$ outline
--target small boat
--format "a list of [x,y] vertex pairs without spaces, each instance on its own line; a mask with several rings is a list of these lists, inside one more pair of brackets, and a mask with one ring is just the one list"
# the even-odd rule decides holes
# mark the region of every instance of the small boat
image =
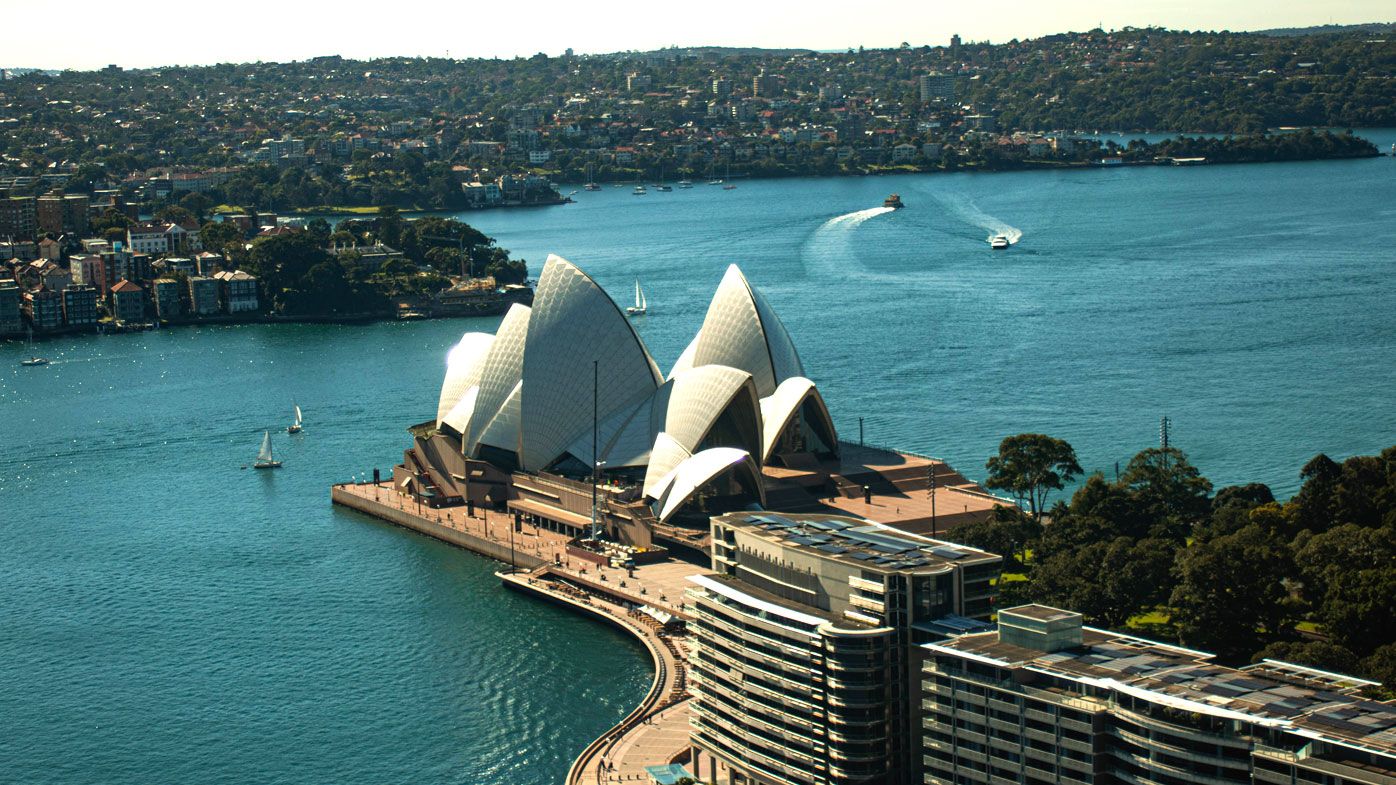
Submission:
[[905,206],[897,193],[892,193],[884,200],[883,205],[885,207],[895,209],[900,209]]
[[993,250],[1002,250],[1010,248],[1010,242],[1007,236],[1001,234],[993,236],[990,240],[990,245]]
[[587,169],[587,181],[583,186],[586,191],[601,191],[601,186],[594,181],[594,165],[589,163]]
[[718,179],[708,181],[707,185],[722,185],[724,180]]
[[648,193],[646,189],[643,185],[636,185],[632,193],[637,196],[642,196]]
[[627,314],[632,316],[643,315],[647,313],[647,301],[645,295],[637,277],[635,283],[634,294],[635,298],[634,305],[626,308]]
[[50,362],[47,358],[39,357],[33,351],[32,328],[28,334],[28,338],[27,342],[31,355],[29,359],[21,360],[20,366],[31,367],[46,365]]
[[577,190],[573,190],[569,192],[568,197],[573,196],[577,194],[578,192]]
[[584,185],[584,190],[589,191],[601,191],[601,186],[597,183],[593,182],[589,182]]
[[681,189],[687,189],[692,187],[693,183],[687,179],[678,181],[678,187]]
[[274,459],[271,440],[269,431],[264,431],[264,438],[256,460],[253,465],[253,469],[273,469],[282,467],[282,463]]
[[737,185],[733,184],[727,184],[723,186],[723,190],[733,190],[737,188]]
[[294,422],[286,428],[287,433],[293,434],[302,432],[303,429],[302,424],[303,420],[301,410],[297,404],[293,404],[294,416]]
[[656,190],[662,192],[670,192],[673,190],[672,186],[661,184],[654,186]]

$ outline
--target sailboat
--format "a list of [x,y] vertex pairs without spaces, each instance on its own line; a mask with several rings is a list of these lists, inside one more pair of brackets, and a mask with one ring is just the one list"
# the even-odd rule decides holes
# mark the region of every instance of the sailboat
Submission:
[[[729,182],[723,185],[723,190],[734,190],[737,186]],[[730,180],[731,177],[730,172],[730,161],[727,165],[726,177],[725,180]]]
[[634,316],[637,315],[643,315],[647,313],[647,301],[645,295],[637,277],[635,284],[635,304],[626,308],[627,314]]
[[303,430],[302,423],[303,419],[301,410],[298,404],[293,404],[294,416],[294,422],[286,428],[287,433],[294,434],[299,433]]
[[282,463],[274,459],[271,440],[269,431],[264,431],[264,438],[256,460],[253,465],[253,469],[267,469],[282,468]]
[[601,190],[601,186],[594,181],[594,164],[588,162],[587,175],[587,181],[584,185],[584,189],[588,191],[597,191]]
[[21,360],[20,364],[27,367],[46,365],[50,362],[48,359],[35,355],[33,351],[32,328],[28,334],[28,345],[31,355],[29,359]]

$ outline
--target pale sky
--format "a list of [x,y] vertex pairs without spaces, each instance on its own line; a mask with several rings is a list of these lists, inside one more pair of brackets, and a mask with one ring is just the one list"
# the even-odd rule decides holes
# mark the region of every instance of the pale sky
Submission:
[[0,67],[97,69],[110,63],[126,67],[259,61],[286,61],[333,54],[359,59],[386,56],[511,57],[541,52],[557,56],[570,46],[579,54],[703,45],[834,49],[946,43],[953,32],[968,40],[1004,41],[1096,27],[1154,26],[1198,30],[1249,30],[1280,27],[1396,21],[1396,8],[1390,0],[1327,0],[1320,2],[1273,0],[1110,0],[919,0],[771,2],[732,0],[645,2],[610,0],[488,0],[421,0],[404,4],[305,0],[206,2],[151,0],[124,5],[88,0],[0,0]]

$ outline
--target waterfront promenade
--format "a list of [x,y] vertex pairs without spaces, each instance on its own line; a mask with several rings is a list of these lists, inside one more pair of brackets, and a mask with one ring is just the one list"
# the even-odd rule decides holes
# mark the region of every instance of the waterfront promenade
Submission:
[[634,636],[649,652],[655,672],[649,692],[630,714],[591,743],[576,758],[567,777],[568,785],[645,782],[645,766],[683,761],[688,752],[687,650],[684,635],[665,632],[657,621],[636,609],[645,605],[688,620],[692,615],[682,600],[689,576],[709,572],[696,564],[674,560],[639,566],[630,571],[603,567],[569,557],[566,552],[567,536],[525,523],[513,532],[513,516],[481,510],[473,517],[462,507],[432,509],[396,491],[389,482],[337,484],[331,491],[332,502],[515,566],[497,573],[505,586],[593,617]]

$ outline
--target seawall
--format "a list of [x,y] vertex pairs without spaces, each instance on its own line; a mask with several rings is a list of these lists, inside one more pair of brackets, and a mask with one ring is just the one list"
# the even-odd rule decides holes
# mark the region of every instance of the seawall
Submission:
[[[413,531],[471,551],[506,564],[513,563],[524,569],[531,569],[544,563],[544,559],[515,549],[512,553],[508,544],[493,541],[446,525],[430,518],[435,511],[423,506],[421,516],[415,512],[349,492],[341,484],[331,488],[332,502]],[[501,526],[513,524],[501,517]],[[383,491],[384,495],[396,496],[390,491]]]

